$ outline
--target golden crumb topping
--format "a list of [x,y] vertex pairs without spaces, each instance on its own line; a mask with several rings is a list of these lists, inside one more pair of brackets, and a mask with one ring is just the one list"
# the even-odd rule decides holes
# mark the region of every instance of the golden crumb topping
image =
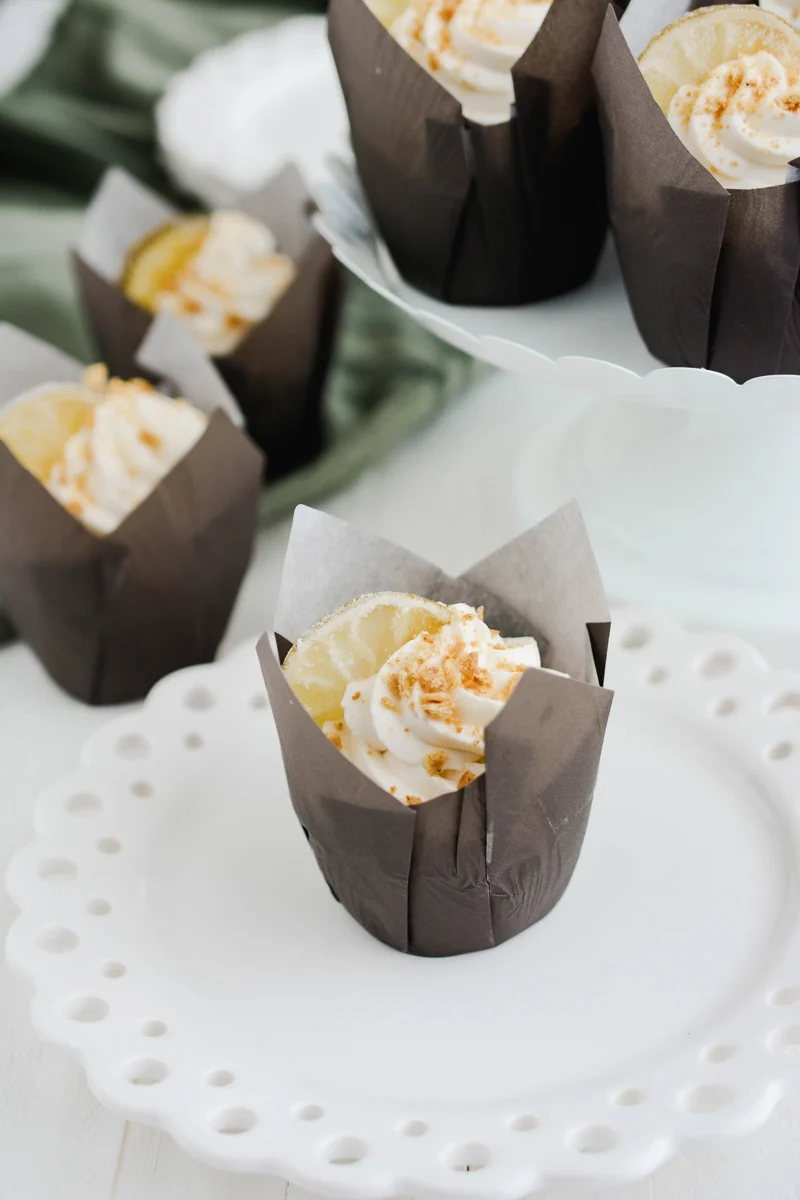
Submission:
[[442,777],[446,769],[448,760],[446,750],[440,749],[431,752],[427,756],[424,763],[427,773],[434,777]]

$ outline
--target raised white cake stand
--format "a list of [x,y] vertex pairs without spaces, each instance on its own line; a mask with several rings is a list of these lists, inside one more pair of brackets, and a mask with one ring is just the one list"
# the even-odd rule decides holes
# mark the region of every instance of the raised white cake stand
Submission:
[[375,290],[434,333],[477,358],[521,376],[527,386],[552,395],[553,421],[525,440],[517,457],[516,498],[524,517],[539,515],[544,477],[554,498],[575,494],[584,509],[610,593],[629,602],[665,604],[684,617],[756,628],[783,628],[795,625],[800,601],[800,540],[795,536],[800,510],[796,463],[800,462],[800,376],[762,377],[740,386],[726,376],[704,370],[664,368],[647,350],[635,326],[613,250],[610,245],[595,279],[583,290],[551,302],[511,309],[458,308],[433,301],[403,282],[370,223],[351,163],[332,159],[330,178],[318,192],[322,210],[319,225],[341,262]]
[[346,114],[321,18],[308,17],[246,35],[203,56],[172,82],[158,109],[158,132],[164,158],[178,180],[213,204],[228,203],[269,176],[287,155],[298,157],[324,208],[320,227],[342,262],[363,280],[434,333],[476,357],[520,376],[519,386],[550,397],[551,422],[531,433],[509,429],[518,469],[491,478],[494,489],[513,487],[521,523],[528,524],[542,514],[543,478],[552,503],[574,494],[582,503],[610,592],[623,600],[669,607],[685,617],[755,629],[794,626],[800,603],[800,540],[795,536],[800,510],[795,464],[800,458],[800,376],[762,378],[741,386],[711,371],[666,369],[649,354],[636,329],[612,251],[589,287],[549,303],[516,309],[458,309],[436,303],[403,284],[372,232],[351,167],[339,160],[326,169],[324,155],[346,144]]

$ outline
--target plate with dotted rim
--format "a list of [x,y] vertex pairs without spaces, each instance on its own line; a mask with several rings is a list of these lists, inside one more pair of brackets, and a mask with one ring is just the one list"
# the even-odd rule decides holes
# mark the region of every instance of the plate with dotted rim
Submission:
[[35,838],[12,858],[6,884],[20,911],[7,939],[8,960],[34,983],[33,1019],[39,1033],[78,1056],[97,1099],[124,1117],[159,1126],[197,1158],[226,1170],[274,1173],[323,1194],[351,1199],[406,1195],[513,1200],[557,1183],[612,1184],[644,1176],[691,1143],[745,1135],[800,1081],[800,674],[773,671],[747,643],[724,636],[690,633],[660,615],[630,609],[615,615],[608,682],[617,692],[585,847],[568,893],[549,917],[516,939],[489,952],[441,960],[407,958],[372,939],[334,902],[320,876],[289,803],[276,739],[252,643],[217,664],[188,669],[163,680],[140,707],[113,720],[87,742],[76,773],[53,784],[35,804]]

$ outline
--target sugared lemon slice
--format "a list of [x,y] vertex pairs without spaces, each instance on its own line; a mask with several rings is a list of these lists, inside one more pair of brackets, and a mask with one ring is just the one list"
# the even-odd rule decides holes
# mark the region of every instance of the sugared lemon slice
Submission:
[[767,50],[790,71],[800,71],[800,34],[785,20],[770,12],[748,5],[721,5],[696,10],[662,30],[649,44],[639,59],[639,66],[655,98],[663,112],[667,113],[674,94],[686,84],[699,85],[715,67],[739,57]]
[[121,282],[122,289],[132,301],[151,312],[155,311],[157,297],[163,292],[171,288],[176,277],[199,251],[208,231],[210,219],[208,215],[195,215],[183,218],[152,233],[131,251],[126,262]]
[[393,23],[409,6],[409,0],[367,0],[368,7],[381,22],[385,27],[389,28]]
[[397,649],[422,632],[434,633],[451,619],[448,606],[407,593],[383,592],[364,595],[339,609],[319,622],[295,644],[286,657],[283,666],[292,690],[306,709],[320,725],[329,720],[341,720],[343,715],[341,703],[347,684],[373,676]]
[[68,439],[84,426],[94,407],[91,396],[85,388],[63,386],[41,389],[19,400],[0,412],[0,437],[23,466],[43,483],[48,480],[52,466],[59,458]]

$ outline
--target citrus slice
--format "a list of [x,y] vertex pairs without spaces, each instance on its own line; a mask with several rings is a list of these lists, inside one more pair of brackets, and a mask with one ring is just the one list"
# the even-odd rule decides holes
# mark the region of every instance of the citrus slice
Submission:
[[53,465],[60,457],[67,440],[85,424],[94,407],[91,396],[80,386],[53,386],[22,397],[0,413],[0,440],[4,442],[23,466],[44,484],[48,479]]
[[396,650],[422,632],[434,633],[451,619],[448,606],[407,593],[382,592],[362,596],[335,611],[312,627],[287,654],[283,667],[293,692],[318,724],[342,718],[342,700],[347,684],[368,678],[376,673]]
[[767,50],[789,70],[800,72],[800,34],[784,19],[768,11],[747,4],[743,5],[721,5],[695,10],[664,29],[652,40],[639,58],[639,65],[653,95],[663,112],[667,113],[673,96],[684,85],[700,85],[713,69],[742,55],[750,55]]
[[388,29],[393,23],[409,6],[409,0],[367,0],[368,6],[373,13],[381,22]]
[[158,229],[132,249],[122,272],[121,287],[130,299],[148,311],[155,311],[158,294],[170,289],[176,277],[199,251],[208,230],[210,218],[206,215],[197,215],[187,217]]

